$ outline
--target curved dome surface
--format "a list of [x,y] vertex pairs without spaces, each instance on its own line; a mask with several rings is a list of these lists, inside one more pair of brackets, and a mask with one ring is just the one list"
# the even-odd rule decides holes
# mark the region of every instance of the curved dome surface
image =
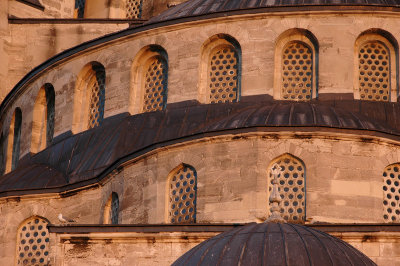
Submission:
[[[400,116],[396,116],[400,108],[392,104],[383,102],[372,104],[366,101],[342,101],[340,106],[335,107],[323,102],[293,102],[271,101],[261,102],[258,97],[231,104],[190,104],[186,106],[170,106],[164,111],[152,112],[135,115],[122,114],[106,119],[102,126],[74,135],[68,136],[39,153],[31,155],[21,161],[16,169],[0,178],[0,196],[15,194],[25,194],[32,190],[51,191],[58,192],[95,183],[108,174],[121,163],[137,157],[155,149],[173,144],[202,138],[206,136],[215,136],[240,132],[276,131],[282,132],[295,130],[300,132],[303,127],[305,132],[324,131],[345,131],[351,134],[377,135],[396,139],[400,138]],[[360,109],[357,111],[344,109],[356,107]]]
[[305,265],[377,265],[362,253],[345,242],[339,239],[325,233],[302,225],[270,223],[257,224],[253,223],[242,227],[237,228],[221,234],[203,242],[186,253],[176,260],[172,265],[176,266],[181,265],[296,265],[298,266]]
[[278,8],[293,7],[316,6],[371,6],[394,7],[400,7],[399,1],[393,0],[266,0],[262,1],[246,0],[190,0],[166,11],[150,20],[149,23],[170,20],[180,18],[198,16],[214,13],[235,11],[244,10],[264,8]]

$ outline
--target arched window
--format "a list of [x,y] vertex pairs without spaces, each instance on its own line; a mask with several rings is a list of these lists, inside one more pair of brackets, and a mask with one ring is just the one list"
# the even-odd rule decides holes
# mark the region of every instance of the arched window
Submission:
[[119,222],[119,198],[117,193],[113,191],[105,206],[104,213],[104,223],[107,224],[118,224]]
[[74,17],[77,18],[82,18],[84,17],[85,5],[86,0],[75,0],[75,8]]
[[17,265],[48,265],[50,240],[49,235],[47,228],[48,221],[42,218],[38,217],[32,217],[21,224],[18,230],[17,239],[17,249],[16,251]]
[[80,72],[75,89],[74,104],[74,116],[73,131],[78,132],[81,130],[89,129],[101,125],[104,117],[105,95],[105,69],[99,62],[92,62],[85,66]]
[[217,103],[236,102],[240,100],[241,72],[241,49],[239,43],[234,38],[223,34],[212,36],[203,46],[202,51],[202,68],[200,78],[200,97],[205,98],[199,100],[208,103]]
[[11,120],[8,137],[7,153],[6,170],[7,173],[15,169],[17,166],[20,154],[20,142],[22,122],[22,114],[21,109],[17,107],[15,110]]
[[275,70],[274,93],[274,98],[282,100],[303,101],[308,101],[317,97],[318,63],[318,43],[316,39],[311,33],[306,30],[300,29],[292,29],[283,33],[278,39],[275,51],[275,61],[276,65]]
[[169,176],[168,187],[168,222],[173,223],[196,223],[196,212],[197,190],[197,174],[195,169],[191,166],[183,164],[171,172]]
[[400,222],[400,163],[396,163],[386,167],[383,173],[383,217],[386,222],[391,222],[396,223]]
[[355,91],[355,99],[374,101],[397,101],[397,84],[396,79],[397,71],[396,67],[397,61],[397,56],[395,47],[398,47],[395,38],[385,31],[377,30],[372,30],[364,32],[357,40],[355,46],[356,60],[355,64],[356,70],[354,83]]
[[32,131],[31,151],[36,153],[42,150],[51,144],[53,138],[54,130],[55,101],[55,94],[53,86],[47,83],[39,90],[35,103],[33,112]]
[[142,15],[142,6],[143,0],[126,0],[126,18],[131,19],[140,19]]
[[[305,222],[305,180],[305,166],[299,159],[289,154],[284,154],[271,162],[271,166],[276,163],[283,169],[278,179],[278,190],[282,199],[280,205],[282,216],[286,221],[297,223]],[[271,192],[272,188],[272,180],[273,176],[269,172],[269,187],[268,191]]]
[[131,113],[150,112],[164,110],[167,104],[168,82],[168,56],[166,52],[162,47],[155,45],[151,45],[140,50],[132,65],[132,83],[130,91],[131,97]]
[[5,170],[5,155],[4,157],[5,151],[4,152],[5,144],[5,139],[3,133],[1,133],[0,140],[0,175],[4,175],[3,174]]

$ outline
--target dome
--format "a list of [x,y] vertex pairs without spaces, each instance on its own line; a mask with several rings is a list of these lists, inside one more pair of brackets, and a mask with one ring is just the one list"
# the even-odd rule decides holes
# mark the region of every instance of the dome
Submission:
[[258,224],[254,223],[234,229],[216,236],[200,244],[193,248],[176,260],[173,264],[174,266],[183,265],[377,265],[362,253],[345,242],[328,234],[302,225],[274,223]]
[[395,0],[301,0],[273,0],[259,1],[237,0],[215,0],[211,1],[205,0],[190,0],[166,11],[150,20],[149,22],[157,22],[181,18],[200,16],[209,14],[218,13],[234,12],[235,14],[238,12],[250,13],[257,9],[262,9],[261,12],[274,11],[287,11],[294,7],[301,7],[303,8],[330,6],[332,7],[337,6],[347,6],[352,7],[356,6],[361,7],[368,7],[368,6],[397,8],[400,7],[400,3]]

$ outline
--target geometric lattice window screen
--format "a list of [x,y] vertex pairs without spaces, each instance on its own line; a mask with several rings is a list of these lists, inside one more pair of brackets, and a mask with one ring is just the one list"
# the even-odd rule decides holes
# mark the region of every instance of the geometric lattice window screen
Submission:
[[380,42],[375,41],[373,42],[369,42],[360,47],[359,52],[359,87],[360,99],[364,100],[379,101],[389,101],[390,87],[390,64],[389,49]]
[[[303,164],[297,159],[289,154],[285,154],[274,161],[282,168],[282,171],[278,178],[278,190],[282,199],[280,206],[280,211],[284,219],[289,222],[298,223],[304,222],[305,218],[305,170]],[[270,181],[269,191],[271,194],[272,186],[272,181],[273,179],[270,175]]]
[[159,56],[158,56],[151,59],[146,70],[145,77],[144,87],[145,91],[144,98],[143,112],[147,112],[163,110],[165,106],[167,99],[167,74],[168,70],[166,61]]
[[188,165],[184,165],[176,171],[173,175],[170,180],[169,187],[169,219],[170,223],[196,223],[196,209],[197,187],[197,174],[194,168]]
[[89,108],[88,127],[89,129],[100,125],[103,119],[104,115],[105,91],[105,71],[101,68],[93,65],[93,72],[88,81],[90,92]]
[[283,100],[310,100],[312,96],[313,68],[313,55],[311,49],[302,43],[300,42],[292,42],[284,48],[282,56],[282,84],[281,95]]
[[140,19],[142,14],[142,0],[126,0],[126,18],[131,19]]
[[387,166],[384,171],[383,176],[384,181],[383,188],[383,204],[384,212],[383,217],[386,222],[396,222],[396,223],[400,222],[400,168],[400,164],[392,164],[394,165]]
[[19,229],[17,237],[17,265],[48,265],[49,251],[49,234],[47,228],[47,221],[37,217],[35,217],[25,222]]
[[236,102],[238,98],[238,66],[239,60],[237,51],[232,47],[225,46],[219,49],[214,50],[211,54],[209,77],[210,103],[215,103]]
[[114,192],[112,194],[111,204],[110,213],[111,220],[111,224],[118,224],[119,206],[119,201],[118,194]]
[[85,1],[86,0],[75,0],[75,11],[77,18],[82,18],[84,17]]

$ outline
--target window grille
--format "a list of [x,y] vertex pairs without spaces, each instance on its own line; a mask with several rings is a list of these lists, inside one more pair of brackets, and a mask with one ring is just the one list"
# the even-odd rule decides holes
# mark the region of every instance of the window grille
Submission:
[[281,95],[283,100],[309,100],[312,98],[313,68],[313,57],[312,50],[304,44],[300,42],[292,42],[284,48],[282,56],[282,88]]
[[47,228],[47,223],[44,219],[38,218],[32,218],[23,224],[18,231],[17,254],[17,265],[48,265],[49,253],[49,234]]
[[15,112],[14,123],[14,130],[13,134],[14,134],[13,142],[12,155],[12,159],[11,170],[17,169],[16,168],[19,160],[20,152],[20,139],[21,135],[22,117],[22,113],[20,108],[16,108]]
[[113,192],[112,195],[111,203],[110,214],[111,220],[111,224],[118,224],[119,208],[119,198],[117,193]]
[[87,0],[76,0],[75,3],[75,11],[77,15],[77,18],[82,18],[84,17],[85,1]]
[[148,112],[162,110],[164,109],[166,104],[167,98],[167,73],[168,71],[167,62],[158,56],[153,58],[149,63],[145,75],[145,82],[144,86],[145,92],[144,99],[143,112]]
[[382,43],[375,41],[373,42],[369,42],[360,47],[359,52],[359,85],[360,99],[364,100],[379,101],[390,101],[390,62],[389,49]]
[[384,196],[383,203],[384,213],[383,217],[386,222],[400,222],[400,164],[394,164],[385,168],[383,175],[384,182],[383,187],[383,192]]
[[45,88],[46,98],[46,114],[47,118],[46,133],[46,146],[48,146],[52,143],[54,132],[54,127],[55,107],[55,94],[53,86],[49,84],[46,84]]
[[126,17],[129,19],[140,19],[142,15],[142,4],[143,0],[127,0],[126,5]]
[[238,64],[239,60],[237,51],[232,47],[227,46],[222,48],[214,50],[211,54],[209,77],[210,103],[215,103],[236,102],[238,99]]
[[105,91],[105,72],[103,67],[97,66],[93,66],[94,76],[92,76],[88,82],[88,84],[90,91],[89,109],[88,128],[93,128],[100,125],[103,119],[104,115]]
[[169,221],[172,223],[196,223],[196,211],[197,189],[197,174],[194,168],[190,167],[192,166],[183,165],[180,169],[175,172],[170,180],[169,185]]
[[[303,164],[297,159],[290,155],[286,154],[281,157],[278,160],[274,161],[282,168],[282,172],[278,178],[278,190],[281,196],[282,200],[280,204],[282,216],[286,221],[293,222],[297,223],[305,221],[305,170]],[[270,175],[269,190],[271,194],[272,188],[272,178]]]

